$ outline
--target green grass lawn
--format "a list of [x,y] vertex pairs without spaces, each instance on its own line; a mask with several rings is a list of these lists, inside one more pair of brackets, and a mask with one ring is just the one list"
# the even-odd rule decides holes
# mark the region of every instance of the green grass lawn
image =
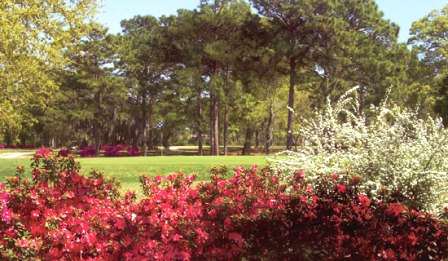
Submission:
[[[122,192],[130,189],[136,191],[140,191],[139,176],[143,175],[148,176],[165,175],[181,171],[187,174],[195,173],[198,175],[197,180],[202,181],[209,179],[209,171],[212,166],[227,165],[229,169],[239,166],[249,167],[253,165],[258,165],[261,167],[266,165],[266,156],[170,156],[162,157],[158,157],[104,158],[82,158],[76,159],[81,162],[81,174],[88,174],[91,169],[102,170],[107,177],[114,177],[119,180],[122,186]],[[20,165],[25,166],[28,174],[30,169],[30,158],[23,158],[21,159],[0,159],[0,181],[3,182],[5,177],[14,175],[15,171],[15,166]]]

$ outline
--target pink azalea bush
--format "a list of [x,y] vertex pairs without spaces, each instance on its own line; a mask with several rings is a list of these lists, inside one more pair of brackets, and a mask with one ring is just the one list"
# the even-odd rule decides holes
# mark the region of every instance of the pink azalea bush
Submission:
[[[132,148],[132,146],[120,144],[114,145],[112,145],[104,144],[100,146],[100,150],[104,151],[104,156],[107,157],[120,157],[124,155],[127,156],[131,157],[136,156],[140,156],[141,154],[138,148]],[[81,147],[80,156],[83,157],[96,157],[96,152],[94,147],[92,146]]]
[[83,157],[95,157],[97,156],[96,153],[95,147],[91,146],[87,146],[85,147],[81,147],[80,150],[80,156]]
[[[138,148],[132,148],[131,146],[120,144],[116,144],[118,145],[102,145],[101,148],[104,152],[104,156],[109,157],[119,157],[123,155],[125,155],[131,157],[136,156],[140,156],[141,154]],[[121,151],[126,151],[126,153],[122,155]]]
[[58,156],[67,157],[71,154],[72,154],[72,151],[69,149],[61,149],[60,151],[59,149]]
[[140,156],[141,154],[140,150],[137,148],[128,148],[127,151],[127,156],[129,157]]
[[118,146],[108,146],[104,148],[106,149],[105,150],[104,155],[106,157],[119,157],[121,156],[120,149],[122,147]]
[[79,175],[79,165],[72,156],[60,157],[46,150],[42,150],[33,159],[31,178],[25,178],[23,167],[19,167],[16,175],[0,185],[0,259],[89,260],[211,260],[255,259],[278,260],[336,260],[343,259],[370,260],[439,260],[448,257],[448,227],[446,223],[428,214],[409,209],[400,203],[387,198],[373,199],[360,192],[361,178],[336,175],[319,177],[321,182],[312,184],[306,181],[306,173],[299,171],[295,173],[291,186],[286,186],[279,181],[280,174],[269,169],[260,170],[255,166],[250,169],[238,168],[230,179],[225,177],[225,169],[214,167],[210,181],[193,186],[194,176],[185,176],[181,172],[164,177],[141,177],[141,184],[145,197],[137,202],[134,191],[119,196],[117,181],[104,178],[101,173],[93,172],[87,177]]

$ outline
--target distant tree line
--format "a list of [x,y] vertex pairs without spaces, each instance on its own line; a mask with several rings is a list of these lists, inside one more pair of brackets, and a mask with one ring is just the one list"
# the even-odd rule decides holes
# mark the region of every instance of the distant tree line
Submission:
[[[204,145],[210,145],[210,154],[228,153],[228,146],[235,144],[244,145],[242,154],[248,154],[254,146],[269,155],[272,145],[280,145],[291,150],[301,143],[296,134],[301,125],[299,118],[313,117],[313,111],[324,109],[327,97],[334,102],[349,89],[358,85],[360,111],[383,100],[386,96],[398,105],[414,108],[420,112],[448,118],[448,6],[413,23],[408,45],[397,41],[399,26],[383,18],[374,0],[303,0],[299,1],[273,0],[252,0],[248,2],[236,0],[204,1],[194,10],[179,9],[176,15],[159,17],[137,16],[121,22],[122,32],[115,35],[107,33],[107,29],[88,20],[94,13],[94,1],[77,1],[71,6],[60,0],[39,0],[48,5],[36,6],[30,3],[16,4],[11,0],[1,2],[0,13],[11,17],[0,29],[8,33],[0,36],[1,135],[2,142],[10,144],[36,144],[50,146],[95,145],[124,143],[140,149],[145,153],[159,145],[197,145],[198,155],[204,154]],[[70,10],[70,15],[61,11],[58,19],[67,23],[59,23],[42,8],[53,4],[53,10]],[[12,40],[21,43],[12,46]],[[34,35],[35,39],[22,36]]]

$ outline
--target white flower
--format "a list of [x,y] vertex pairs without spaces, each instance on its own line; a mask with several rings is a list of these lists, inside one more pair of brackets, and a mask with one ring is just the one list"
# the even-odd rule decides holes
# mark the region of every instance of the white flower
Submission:
[[318,173],[325,173],[342,172],[348,169],[354,174],[362,176],[366,181],[363,186],[365,190],[375,194],[381,186],[399,191],[405,202],[429,211],[434,211],[445,204],[448,196],[448,132],[444,129],[440,119],[434,119],[429,116],[419,117],[417,113],[394,106],[385,107],[385,102],[379,107],[373,107],[368,111],[369,117],[358,111],[359,106],[355,87],[343,95],[339,101],[333,106],[328,99],[326,109],[321,113],[316,113],[314,119],[310,120],[303,119],[301,131],[297,134],[301,136],[304,141],[301,152],[283,152],[269,159],[272,167],[283,171],[285,181],[291,178],[293,171],[300,169],[305,171],[310,181],[317,180]]

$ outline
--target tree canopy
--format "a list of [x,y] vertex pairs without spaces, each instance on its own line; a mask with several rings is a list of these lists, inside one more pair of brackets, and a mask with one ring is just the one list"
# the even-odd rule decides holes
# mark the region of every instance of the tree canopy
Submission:
[[87,21],[93,17],[96,5],[96,0],[79,0],[73,1],[57,0],[19,1],[5,0],[0,2],[0,90],[2,94],[0,101],[0,127],[3,133],[19,129],[22,123],[34,120],[28,111],[34,106],[43,107],[51,97],[51,93],[57,88],[58,83],[53,76],[54,70],[61,70],[69,61],[64,54],[68,49],[76,48],[79,41],[89,30],[89,25]]
[[208,144],[212,155],[227,154],[231,145],[244,145],[241,154],[250,154],[253,149],[270,154],[273,145],[296,149],[302,145],[298,135],[304,118],[312,117],[314,110],[325,110],[327,98],[335,102],[349,89],[358,86],[357,103],[361,112],[387,98],[398,105],[446,117],[446,103],[448,7],[431,13],[413,24],[409,46],[397,42],[398,26],[385,18],[374,0],[307,1],[262,0],[242,1],[238,0],[204,1],[195,10],[178,10],[177,15],[157,17],[137,16],[122,21],[122,32],[115,35],[107,33],[107,29],[91,22],[96,3],[92,0],[65,1],[61,0],[41,0],[37,1],[2,1],[1,8],[0,35],[1,140],[7,144],[29,143],[60,146],[94,144],[98,152],[101,144],[125,143],[146,153],[160,146],[197,144],[197,153],[201,155]]

